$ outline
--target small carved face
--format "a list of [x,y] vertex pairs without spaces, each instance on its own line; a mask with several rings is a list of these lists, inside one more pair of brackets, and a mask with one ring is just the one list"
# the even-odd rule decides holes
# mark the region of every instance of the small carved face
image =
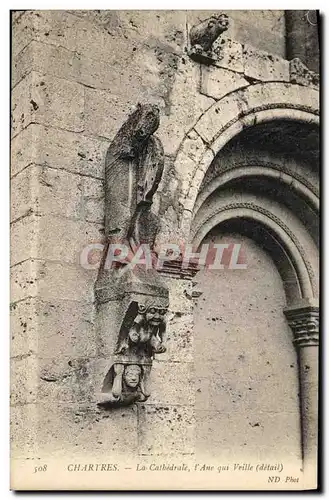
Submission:
[[161,324],[164,320],[164,317],[166,313],[166,309],[162,309],[154,307],[151,307],[147,310],[146,315],[146,320],[150,325],[157,326]]
[[217,17],[217,18],[219,22],[221,27],[223,28],[227,28],[229,24],[229,20],[227,15],[226,14],[222,14]]
[[125,369],[124,376],[124,380],[127,386],[131,388],[135,388],[139,385],[141,373],[141,369],[140,366],[136,365],[127,365]]

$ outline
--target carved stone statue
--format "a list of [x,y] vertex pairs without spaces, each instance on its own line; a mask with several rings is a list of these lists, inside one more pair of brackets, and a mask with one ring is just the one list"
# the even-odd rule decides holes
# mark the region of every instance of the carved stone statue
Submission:
[[229,23],[228,16],[224,14],[214,15],[198,24],[198,25],[193,26],[190,32],[190,40],[191,48],[196,52],[202,53],[203,52],[211,52],[213,44],[218,37],[224,32],[228,29]]
[[160,225],[158,217],[150,211],[154,193],[155,193],[161,180],[164,164],[164,154],[161,142],[157,137],[153,136],[159,125],[159,110],[157,106],[150,104],[138,104],[137,109],[132,113],[116,135],[107,152],[105,166],[105,234],[110,240],[126,244],[129,240],[135,248],[142,242],[153,243]]
[[131,362],[135,360],[141,362],[151,362],[154,354],[166,352],[166,349],[163,342],[163,338],[166,326],[165,321],[165,315],[167,311],[166,307],[159,307],[152,303],[140,304],[136,302],[132,302],[127,312],[120,331],[116,350],[114,354],[119,354]]
[[148,369],[136,364],[123,364],[115,363],[110,369],[105,378],[102,389],[102,396],[98,404],[102,406],[122,406],[131,404],[138,401],[146,401],[149,395],[144,385],[145,381],[144,378],[149,370]]
[[164,352],[165,315],[168,307],[168,289],[154,267],[143,270],[142,266],[127,266],[141,244],[148,244],[153,257],[156,236],[160,227],[159,217],[151,211],[153,197],[160,183],[164,166],[164,154],[161,141],[153,135],[159,125],[159,109],[153,104],[139,104],[115,136],[107,152],[105,168],[105,235],[107,240],[106,253],[113,242],[129,246],[128,262],[117,262],[115,266],[107,268],[107,253],[103,257],[95,289],[95,293],[98,305],[98,314],[112,314],[112,301],[116,310],[108,335],[117,339],[116,348],[111,361],[112,365],[105,377],[99,404],[105,406],[117,406],[131,404],[138,401],[144,401],[149,397],[148,382],[153,360],[155,354]]

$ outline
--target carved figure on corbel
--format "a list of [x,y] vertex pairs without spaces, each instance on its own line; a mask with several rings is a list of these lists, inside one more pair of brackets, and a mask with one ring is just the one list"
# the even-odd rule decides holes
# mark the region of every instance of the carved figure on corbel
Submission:
[[[146,271],[135,266],[133,269],[125,267],[134,255],[141,244],[147,244],[155,257],[155,240],[160,227],[159,217],[151,209],[154,195],[162,178],[164,166],[164,154],[161,141],[154,134],[159,125],[159,108],[151,104],[138,104],[136,109],[117,133],[107,152],[105,166],[105,235],[107,239],[107,245],[96,285],[96,296],[99,308],[99,314],[110,309],[105,304],[122,299],[126,304],[123,309],[123,319],[116,317],[110,335],[118,339],[111,366],[105,377],[99,404],[107,406],[118,406],[146,400],[149,396],[148,381],[152,366],[154,355],[165,352],[164,340],[165,324],[165,317],[168,307],[168,289],[154,268]],[[115,242],[130,247],[130,256],[128,261],[119,263],[117,267],[106,269],[108,247]]]
[[157,301],[153,298],[141,304],[134,301],[130,304],[121,326],[115,352],[115,362],[111,367],[105,378],[102,389],[102,395],[99,404],[103,406],[117,406],[131,404],[138,401],[146,401],[150,394],[148,387],[149,376],[151,371],[154,354],[165,353],[164,336],[166,327],[165,318],[169,304],[162,300]]
[[206,64],[211,64],[216,60],[220,58],[220,54],[217,49],[216,55],[213,51],[213,43],[229,28],[229,20],[227,14],[214,14],[209,18],[192,27],[190,31],[190,45],[189,56],[196,61]]

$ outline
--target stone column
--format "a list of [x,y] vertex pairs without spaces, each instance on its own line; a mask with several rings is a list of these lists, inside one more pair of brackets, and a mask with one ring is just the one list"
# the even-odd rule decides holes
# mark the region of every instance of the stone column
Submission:
[[294,336],[294,343],[298,353],[299,365],[301,411],[302,437],[303,463],[305,478],[313,482],[316,478],[317,468],[317,451],[318,419],[318,356],[319,334],[319,307],[311,304],[299,307],[286,309],[285,314]]

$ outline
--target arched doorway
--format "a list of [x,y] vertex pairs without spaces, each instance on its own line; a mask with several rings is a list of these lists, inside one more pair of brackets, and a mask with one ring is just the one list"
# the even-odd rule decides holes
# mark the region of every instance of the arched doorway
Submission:
[[[294,330],[299,320],[291,322],[285,310],[301,311],[303,303],[313,304],[318,294],[318,156],[318,133],[315,124],[286,119],[265,122],[245,128],[222,147],[205,171],[191,212],[190,241],[197,247],[204,243],[237,243],[241,245],[248,269],[201,270],[196,278],[198,288],[202,293],[195,307],[195,364],[197,387],[196,410],[196,450],[203,456],[221,456],[240,461],[244,459],[279,460],[300,469],[305,455],[314,457],[316,446],[316,408],[310,421],[310,397],[304,393],[309,390],[305,380],[307,369],[317,376],[316,340],[305,348]],[[308,313],[312,316],[314,309],[309,305]],[[316,391],[311,398],[316,406]]]

